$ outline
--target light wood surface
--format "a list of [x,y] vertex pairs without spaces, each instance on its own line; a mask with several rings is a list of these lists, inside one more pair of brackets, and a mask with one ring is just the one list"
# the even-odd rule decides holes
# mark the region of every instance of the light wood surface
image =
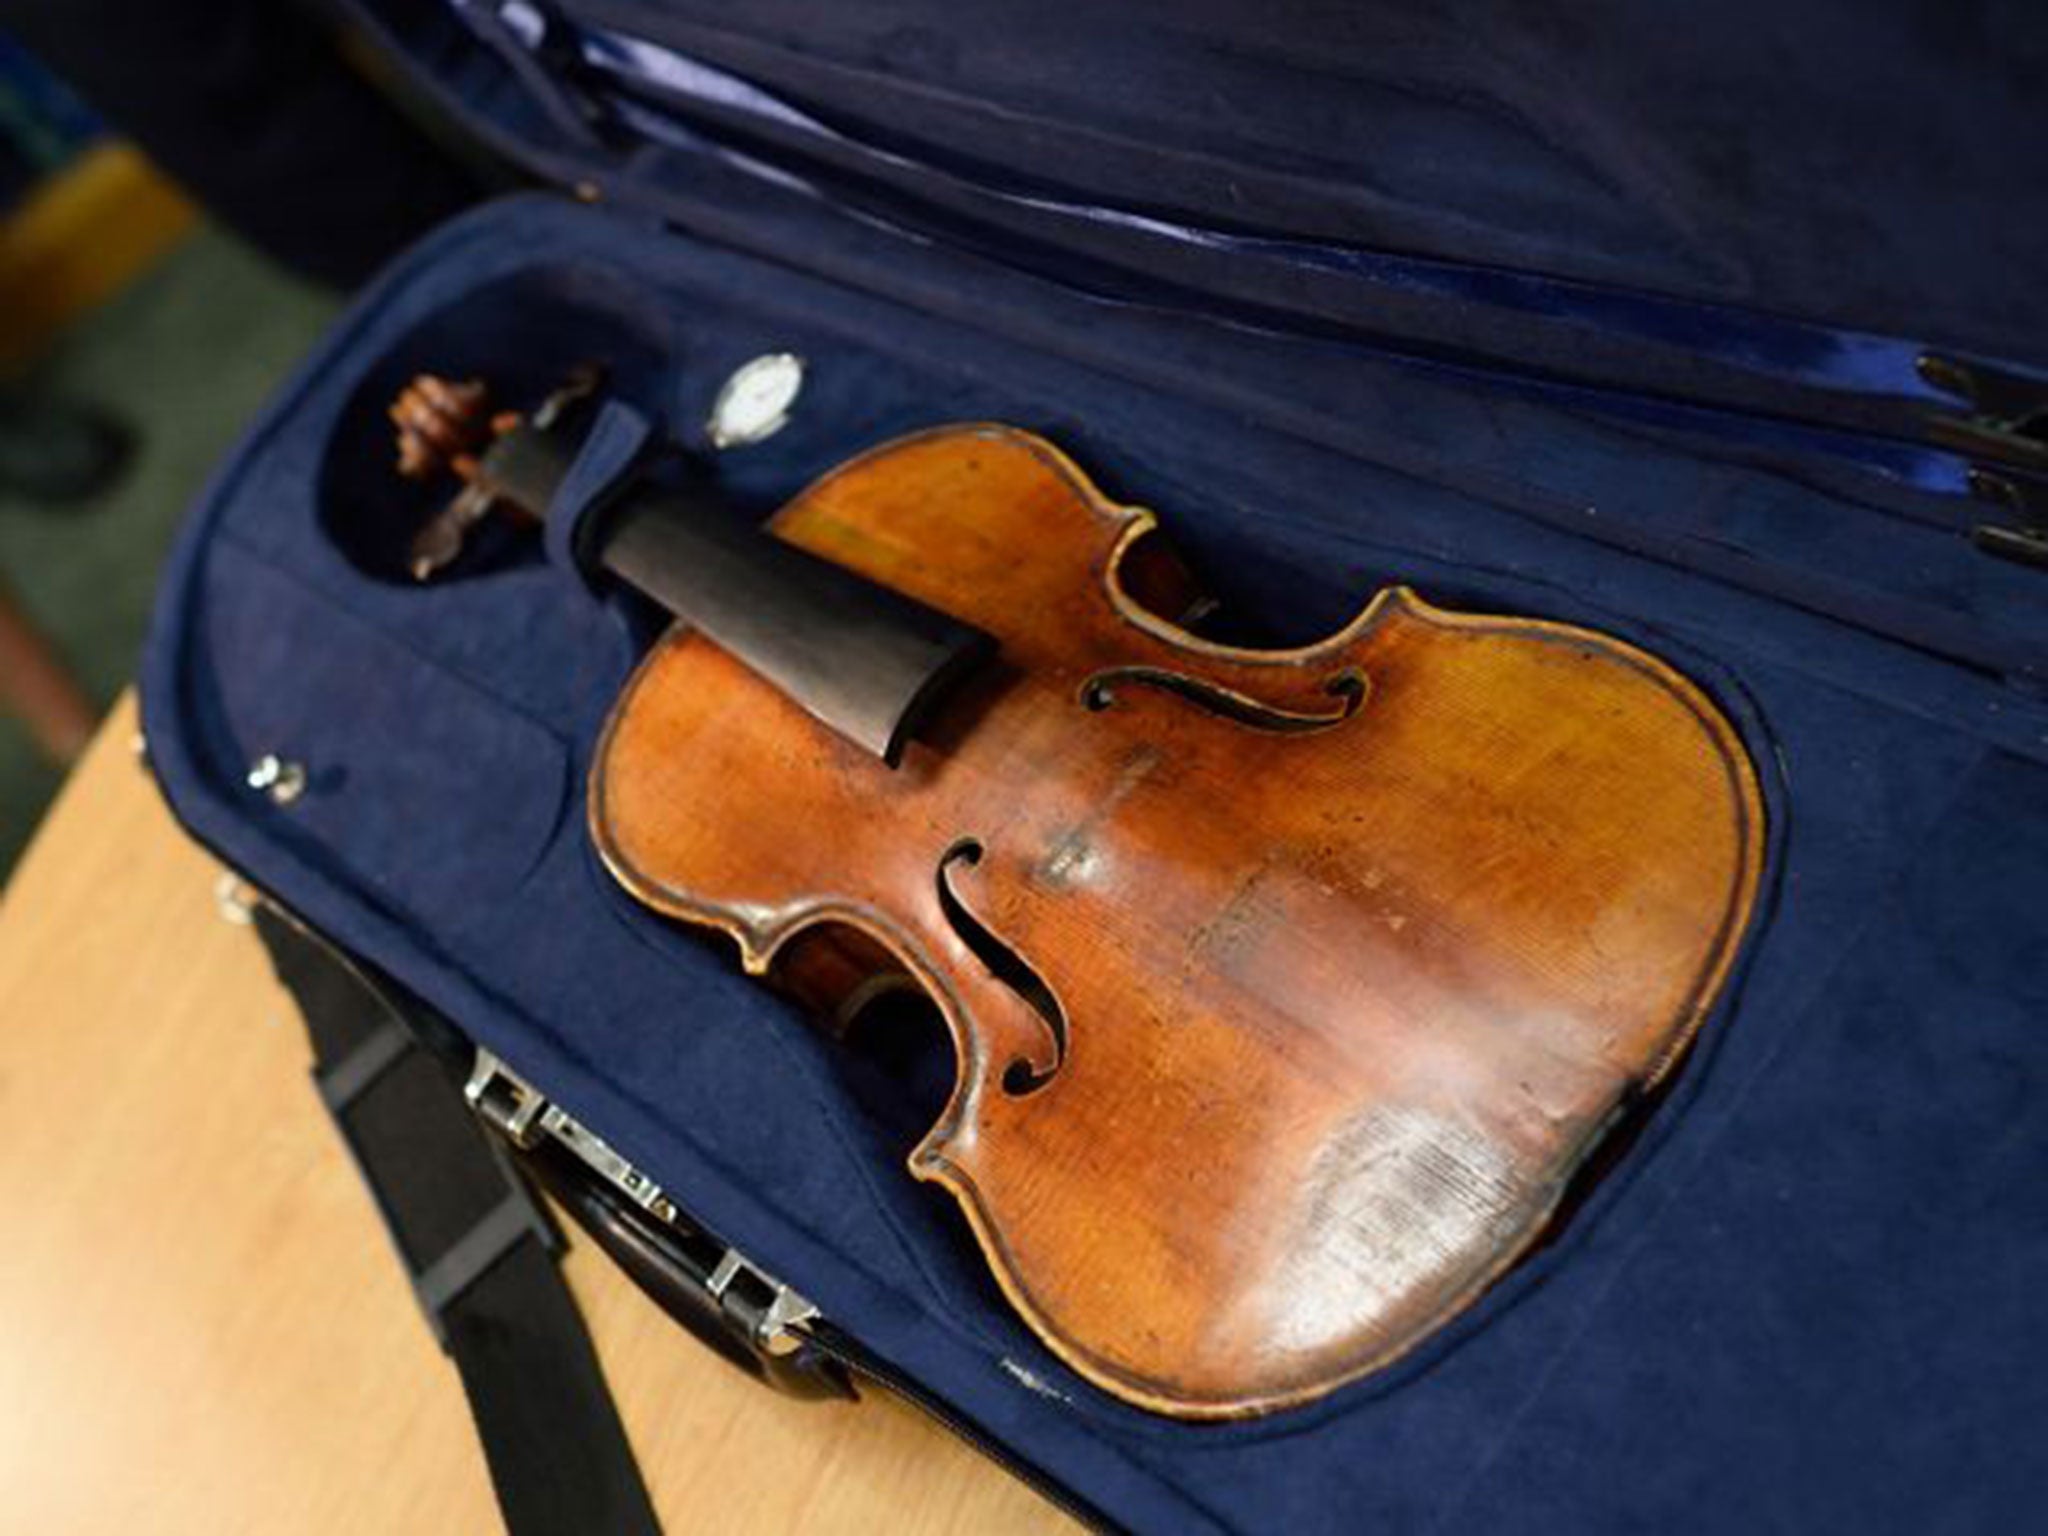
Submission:
[[[430,1339],[367,1199],[313,1096],[303,1036],[250,931],[222,920],[213,893],[220,869],[178,831],[130,751],[135,712],[122,701],[0,899],[0,1524],[17,1531],[186,1533],[491,1532],[500,1525],[457,1379]],[[676,1532],[1048,1532],[1074,1529],[1050,1507],[901,1404],[872,1395],[861,1406],[789,1402],[742,1378],[681,1332],[583,1243],[568,1263],[667,1530]]]

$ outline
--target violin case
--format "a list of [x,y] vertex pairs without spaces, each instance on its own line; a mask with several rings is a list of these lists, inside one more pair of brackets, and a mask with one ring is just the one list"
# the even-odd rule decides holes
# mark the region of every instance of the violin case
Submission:
[[[141,679],[149,756],[176,816],[207,846],[334,946],[456,1026],[662,1188],[683,1216],[801,1295],[903,1389],[1091,1520],[1136,1531],[1979,1530],[2026,1526],[2048,1505],[2048,910],[2047,284],[2048,20],[2035,6],[1869,3],[1460,7],[765,0],[739,9],[687,0],[356,0],[350,11],[392,64],[541,186],[476,207],[395,261],[270,404],[200,498],[168,568]],[[763,515],[859,449],[938,421],[1001,420],[1044,434],[1118,499],[1154,507],[1238,634],[1296,644],[1338,627],[1379,587],[1406,582],[1440,605],[1593,625],[1673,660],[1740,724],[1767,785],[1769,875],[1738,974],[1671,1087],[1563,1226],[1423,1348],[1311,1404],[1235,1423],[1182,1423],[1119,1404],[1070,1373],[1008,1310],[951,1203],[902,1166],[934,1107],[929,1081],[837,1046],[723,952],[636,905],[608,879],[585,835],[584,773],[607,712],[653,632],[646,615],[531,539],[424,587],[404,579],[404,541],[439,494],[395,478],[386,403],[416,371],[482,378],[530,400],[594,358],[612,394],[709,459],[735,505]],[[706,415],[736,366],[778,352],[806,364],[787,426],[754,446],[713,449]],[[251,786],[266,755],[304,768],[296,798]]]

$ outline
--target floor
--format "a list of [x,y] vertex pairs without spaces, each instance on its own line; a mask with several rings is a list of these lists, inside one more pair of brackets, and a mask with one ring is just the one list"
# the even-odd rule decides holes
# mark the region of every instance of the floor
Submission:
[[[150,611],[158,568],[188,503],[254,412],[332,320],[338,300],[286,274],[214,228],[202,227],[112,301],[68,330],[39,368],[34,384],[56,397],[91,404],[122,418],[136,437],[136,454],[119,482],[92,501],[62,508],[38,507],[0,493],[0,575],[103,708],[132,677]],[[62,778],[39,758],[20,724],[0,716],[0,879],[13,864]]]

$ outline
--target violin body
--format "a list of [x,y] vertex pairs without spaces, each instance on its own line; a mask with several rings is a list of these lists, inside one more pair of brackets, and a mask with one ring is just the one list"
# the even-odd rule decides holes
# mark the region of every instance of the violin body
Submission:
[[1109,503],[1051,446],[1011,428],[967,425],[903,439],[842,466],[778,514],[772,533],[995,635],[1002,660],[963,685],[891,767],[836,735],[695,631],[679,625],[650,653],[619,702],[592,766],[590,829],[610,870],[641,901],[734,938],[744,964],[826,1008],[876,984],[920,987],[943,1014],[959,1063],[951,1102],[910,1157],[910,1171],[956,1198],[1005,1293],[1050,1347],[1088,1379],[1132,1403],[1187,1418],[1250,1415],[1310,1399],[1389,1362],[1454,1316],[1542,1233],[1573,1175],[1622,1110],[1681,1055],[1723,985],[1755,900],[1765,831],[1756,777],[1736,731],[1700,691],[1661,661],[1605,635],[1549,622],[1447,613],[1398,588],[1380,592],[1342,632],[1304,649],[1253,652],[1205,641],[1158,616],[1189,595],[1147,512]]

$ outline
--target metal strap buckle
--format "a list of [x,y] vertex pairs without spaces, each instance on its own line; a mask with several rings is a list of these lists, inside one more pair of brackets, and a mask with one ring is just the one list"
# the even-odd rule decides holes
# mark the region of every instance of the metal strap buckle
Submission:
[[818,1309],[798,1292],[748,1261],[738,1249],[727,1247],[708,1279],[706,1288],[719,1303],[726,1318],[757,1346],[772,1355],[789,1354],[801,1346],[803,1339],[796,1329],[818,1317]]
[[475,1062],[464,1089],[464,1098],[474,1112],[521,1149],[533,1147],[542,1132],[538,1119],[549,1106],[542,1095],[506,1067],[500,1059],[487,1050],[478,1047]]

